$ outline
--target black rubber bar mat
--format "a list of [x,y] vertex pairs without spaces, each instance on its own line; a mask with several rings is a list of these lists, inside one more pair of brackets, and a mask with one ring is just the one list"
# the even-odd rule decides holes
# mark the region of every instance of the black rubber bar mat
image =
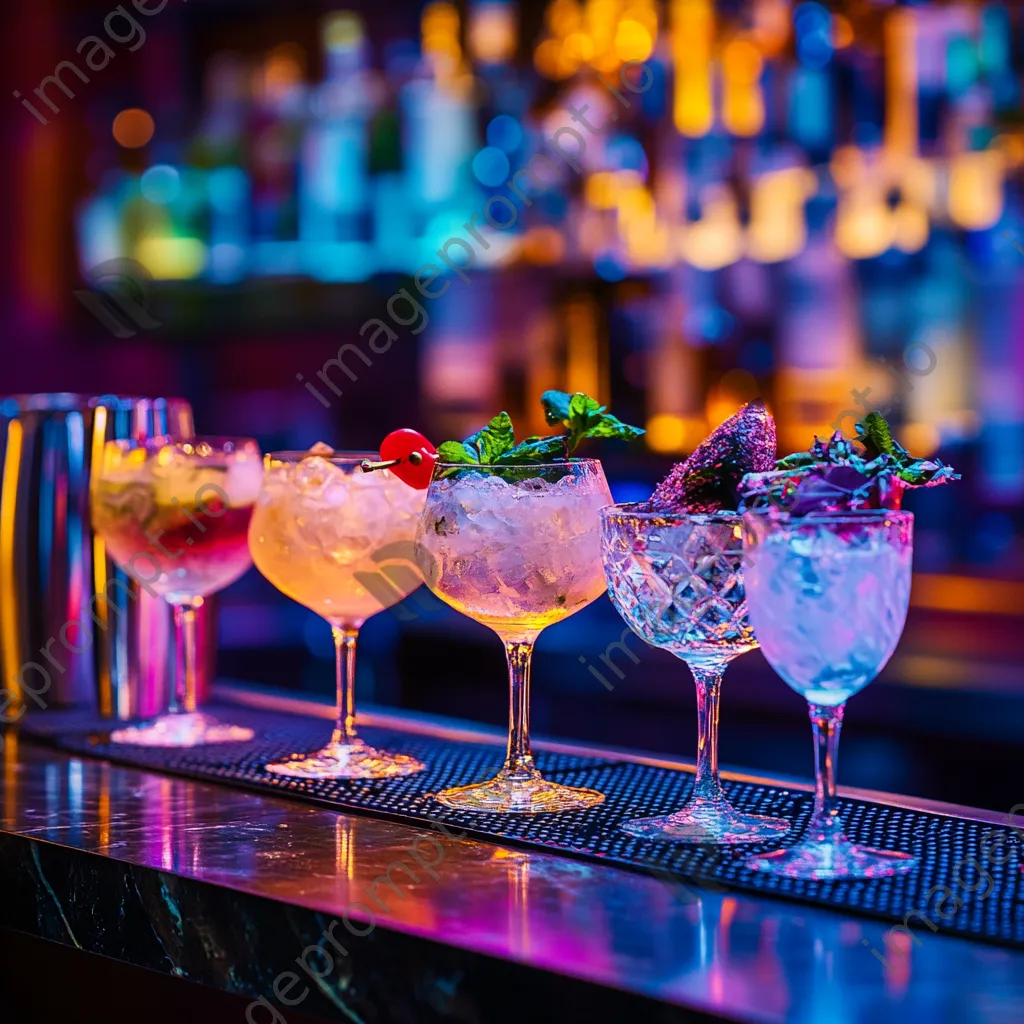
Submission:
[[[626,761],[541,752],[536,764],[549,779],[603,791],[606,801],[590,810],[536,815],[503,815],[456,811],[439,804],[432,795],[443,788],[487,779],[501,766],[502,746],[461,742],[393,730],[361,728],[361,736],[383,750],[412,754],[428,766],[422,773],[402,778],[368,781],[290,779],[267,773],[263,765],[291,753],[315,751],[327,741],[332,727],[325,721],[234,707],[210,708],[223,720],[254,728],[254,741],[178,750],[142,748],[109,743],[102,734],[89,734],[81,715],[65,722],[74,732],[57,731],[57,715],[38,716],[36,728],[25,721],[24,731],[68,751],[199,780],[223,782],[274,795],[306,800],[339,810],[360,812],[424,826],[430,819],[479,838],[545,849],[673,878],[715,881],[725,886],[842,909],[908,925],[917,937],[939,931],[1024,948],[1024,830],[856,800],[840,801],[849,837],[857,843],[916,854],[921,863],[915,872],[896,878],[840,882],[791,880],[749,871],[743,864],[749,854],[781,845],[698,846],[636,839],[617,827],[631,818],[672,812],[682,807],[693,785],[692,773]],[[725,782],[730,801],[742,811],[786,817],[793,826],[780,845],[794,844],[802,835],[813,803],[809,793],[744,782]]]

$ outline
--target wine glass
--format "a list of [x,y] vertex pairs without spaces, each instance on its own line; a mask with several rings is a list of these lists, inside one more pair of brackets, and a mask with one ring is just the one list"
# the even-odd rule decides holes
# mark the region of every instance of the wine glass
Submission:
[[561,785],[545,780],[535,765],[529,739],[529,693],[531,656],[536,638],[544,628],[575,613],[604,593],[605,583],[601,572],[598,510],[612,500],[600,463],[591,459],[572,459],[557,463],[524,466],[436,464],[416,536],[425,580],[432,592],[458,610],[495,631],[505,644],[510,680],[510,724],[506,763],[490,781],[444,790],[437,798],[448,806],[469,810],[514,813],[554,812],[592,807],[605,799],[598,791]]
[[[300,754],[265,767],[272,773],[295,778],[330,779],[367,779],[409,775],[425,767],[412,756],[383,752],[366,744],[356,733],[354,703],[355,657],[358,632],[367,618],[403,599],[423,582],[414,557],[413,535],[426,494],[405,484],[387,469],[364,473],[360,464],[378,460],[376,452],[319,454],[312,452],[279,452],[266,455],[264,481],[248,536],[255,566],[276,588],[324,618],[331,627],[336,647],[336,724],[328,745],[314,753]],[[389,558],[406,564],[385,565]]]
[[744,517],[745,575],[751,622],[767,660],[788,685],[807,699],[814,738],[816,783],[813,813],[804,838],[793,847],[751,857],[746,864],[752,869],[789,877],[819,880],[884,877],[909,872],[918,861],[906,853],[873,849],[853,844],[845,834],[837,803],[835,776],[839,736],[846,700],[869,684],[890,659],[904,628],[911,586],[913,515],[882,509],[798,517],[750,512]]
[[91,502],[93,526],[114,561],[145,590],[166,600],[173,608],[176,638],[176,670],[169,711],[152,720],[112,731],[111,741],[142,746],[177,747],[253,739],[253,730],[218,722],[213,716],[196,710],[196,613],[206,598],[240,578],[251,565],[246,538],[253,507],[263,479],[258,443],[248,438],[195,437],[189,440],[113,440],[104,445],[99,471],[93,475]]
[[601,510],[604,567],[611,600],[630,627],[649,644],[669,650],[687,664],[696,682],[698,715],[698,758],[693,793],[683,808],[669,815],[631,820],[621,828],[639,838],[695,843],[734,844],[777,838],[790,828],[786,820],[741,812],[731,806],[720,782],[718,760],[719,699],[722,678],[729,661],[758,647],[748,619],[742,568],[741,517],[735,513],[679,514],[647,511],[644,504],[619,504]]

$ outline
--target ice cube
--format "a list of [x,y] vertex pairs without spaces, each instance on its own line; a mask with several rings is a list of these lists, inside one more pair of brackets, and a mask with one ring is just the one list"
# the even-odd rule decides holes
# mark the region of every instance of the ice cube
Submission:
[[229,498],[230,504],[235,507],[243,507],[253,504],[258,497],[263,483],[263,467],[260,460],[253,458],[237,459],[230,464],[224,486]]
[[318,441],[309,448],[306,457],[316,456],[325,457],[334,456],[335,450],[324,442]]
[[187,508],[196,508],[201,501],[211,501],[218,491],[227,488],[227,466],[212,464],[207,465],[173,449],[166,449],[151,467],[156,504],[163,506],[181,505]]
[[319,456],[305,457],[295,466],[293,474],[294,483],[304,501],[315,502],[322,497],[328,486],[347,488],[346,475],[343,470]]
[[280,503],[291,487],[291,467],[279,463],[268,468],[265,472],[262,487],[259,498],[259,502],[261,506]]
[[153,489],[146,483],[133,483],[117,487],[106,486],[103,491],[103,501],[105,505],[119,513],[129,515],[137,522],[145,522],[152,514],[155,506]]
[[348,473],[322,458],[315,456],[304,460],[295,467],[295,477],[298,488],[296,498],[296,528],[304,541],[326,558],[338,564],[349,565],[367,557],[384,544],[392,515],[390,506],[381,481],[359,472]]

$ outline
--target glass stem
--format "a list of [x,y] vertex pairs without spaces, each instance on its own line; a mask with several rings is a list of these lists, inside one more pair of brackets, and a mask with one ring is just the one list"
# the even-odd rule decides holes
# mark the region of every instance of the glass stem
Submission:
[[356,645],[359,627],[331,625],[336,651],[336,724],[331,740],[331,744],[350,744],[356,739],[354,697]]
[[190,601],[173,605],[176,642],[176,661],[175,682],[169,708],[170,713],[194,713],[197,707],[197,648],[196,613],[204,603],[202,598],[196,598]]
[[697,769],[692,799],[711,802],[725,801],[725,796],[719,777],[718,735],[720,687],[725,668],[724,662],[701,665],[691,664],[690,668],[695,680],[697,699],[698,733]]
[[538,777],[531,749],[529,731],[530,667],[534,641],[505,641],[510,683],[509,734],[506,762],[502,770],[502,776],[518,779],[528,779]]
[[815,796],[813,813],[808,828],[808,838],[820,842],[837,843],[846,841],[839,813],[836,795],[836,770],[838,746],[845,705],[825,706],[809,704],[809,713],[812,726],[815,755]]

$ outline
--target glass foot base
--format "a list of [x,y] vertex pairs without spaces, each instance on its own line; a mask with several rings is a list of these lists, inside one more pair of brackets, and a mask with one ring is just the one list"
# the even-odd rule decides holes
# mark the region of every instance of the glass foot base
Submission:
[[450,807],[463,810],[499,813],[518,813],[527,814],[581,810],[600,804],[606,797],[596,790],[566,786],[544,780],[539,774],[531,778],[513,778],[500,774],[490,781],[452,788],[436,794],[438,801]]
[[201,712],[181,712],[162,715],[150,721],[114,730],[110,736],[111,741],[117,743],[151,747],[185,748],[208,744],[248,741],[254,739],[254,731],[249,728],[220,723],[215,717]]
[[726,801],[705,801],[692,801],[679,811],[669,815],[636,819],[624,823],[620,826],[622,830],[638,838],[685,843],[719,845],[757,842],[776,839],[788,831],[790,823],[784,819],[743,813],[735,809]]
[[374,779],[407,776],[423,770],[426,766],[414,758],[403,754],[392,754],[377,750],[359,739],[349,743],[332,743],[315,753],[308,755],[294,755],[294,759],[267,764],[265,769],[272,773],[294,778],[317,779]]
[[816,842],[805,842],[791,848],[753,856],[747,860],[746,866],[753,870],[793,878],[820,881],[843,879],[864,879],[894,876],[912,871],[919,865],[917,859],[909,854],[863,847],[845,841],[836,843]]

